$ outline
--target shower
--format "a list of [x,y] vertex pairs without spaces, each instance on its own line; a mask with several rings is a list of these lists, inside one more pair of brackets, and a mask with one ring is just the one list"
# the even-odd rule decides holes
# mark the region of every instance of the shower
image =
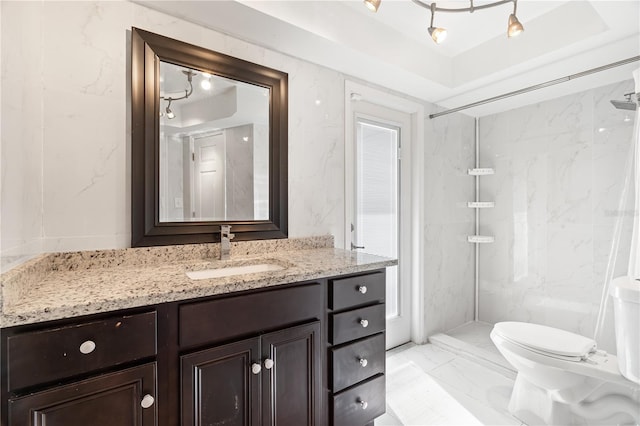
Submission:
[[636,110],[637,106],[636,102],[631,99],[634,94],[633,92],[623,95],[627,98],[626,99],[625,101],[613,100],[610,101],[613,106],[617,109],[631,110],[634,111]]

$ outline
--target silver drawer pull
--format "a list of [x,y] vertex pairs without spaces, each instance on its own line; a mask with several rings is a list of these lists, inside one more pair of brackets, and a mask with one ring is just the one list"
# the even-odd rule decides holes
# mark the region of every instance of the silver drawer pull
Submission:
[[252,373],[255,374],[259,374],[261,370],[261,365],[257,363],[253,363],[252,366]]
[[368,360],[365,358],[361,358],[360,357],[359,362],[361,366],[362,367],[366,367],[368,364]]
[[264,362],[264,365],[266,369],[271,369],[274,365],[274,361],[271,359],[267,358]]
[[365,401],[358,398],[357,402],[361,407],[364,410],[366,410],[368,406],[368,403]]
[[89,354],[93,352],[95,350],[96,346],[95,342],[91,341],[92,340],[87,340],[80,345],[79,349],[82,354]]
[[140,406],[145,409],[149,408],[153,405],[155,401],[153,397],[149,394],[146,394],[141,401]]
[[363,328],[364,328],[368,327],[369,323],[368,320],[364,319],[361,319],[359,322]]
[[360,285],[359,287],[358,285],[357,291],[361,293],[362,294],[366,294],[367,292],[367,287],[364,285]]

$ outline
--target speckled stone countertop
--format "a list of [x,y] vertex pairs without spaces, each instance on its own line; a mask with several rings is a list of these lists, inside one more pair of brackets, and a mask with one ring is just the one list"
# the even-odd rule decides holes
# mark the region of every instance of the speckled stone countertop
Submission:
[[[333,248],[333,236],[232,243],[232,258],[227,261],[213,260],[219,257],[219,244],[205,244],[46,254],[33,259],[1,275],[2,295],[0,328],[156,304],[259,288],[338,275],[377,269],[397,264],[396,260]],[[185,272],[264,263],[282,265],[282,270],[230,276],[212,279],[190,280]]]

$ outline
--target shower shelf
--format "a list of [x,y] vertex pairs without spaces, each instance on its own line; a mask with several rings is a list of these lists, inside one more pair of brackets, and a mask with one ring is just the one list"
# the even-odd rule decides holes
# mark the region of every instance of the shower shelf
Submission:
[[469,243],[477,243],[481,244],[486,243],[493,243],[495,240],[493,236],[488,236],[474,235],[472,236],[468,236],[467,238]]
[[495,170],[492,168],[475,168],[471,169],[468,169],[468,174],[474,176],[492,175],[495,174]]
[[495,206],[495,202],[472,201],[467,203],[468,208],[494,208]]

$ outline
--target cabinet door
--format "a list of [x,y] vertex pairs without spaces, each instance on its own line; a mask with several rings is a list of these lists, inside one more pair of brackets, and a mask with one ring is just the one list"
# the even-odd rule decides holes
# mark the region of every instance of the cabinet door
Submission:
[[255,363],[259,364],[259,338],[254,338],[181,356],[182,392],[182,426],[218,425],[233,426],[259,426],[260,397],[259,392],[260,372],[254,373],[251,366]]
[[321,372],[322,360],[320,323],[317,321],[309,324],[289,328],[262,336],[262,351],[263,367],[262,380],[263,406],[263,426],[285,426],[322,425],[321,404]]
[[[9,426],[16,426],[137,426],[156,426],[156,405],[153,398],[156,394],[156,367],[153,363],[54,388],[9,401]],[[143,398],[146,408],[141,407]]]

